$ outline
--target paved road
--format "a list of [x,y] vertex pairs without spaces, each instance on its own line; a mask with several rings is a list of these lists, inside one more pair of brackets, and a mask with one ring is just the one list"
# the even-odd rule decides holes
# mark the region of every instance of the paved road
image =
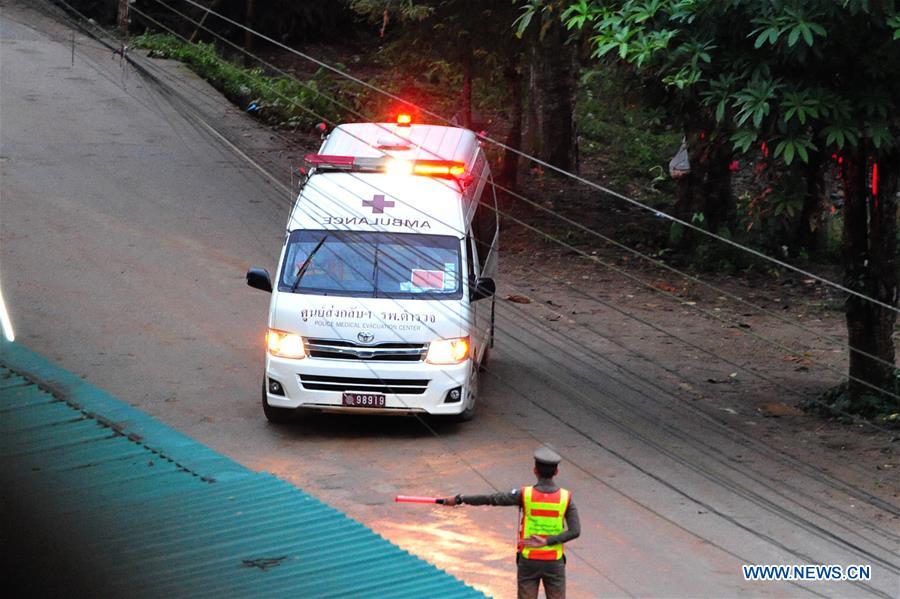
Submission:
[[[95,40],[76,32],[72,65],[72,31],[17,3],[5,2],[0,22],[0,165],[2,169],[0,280],[21,342],[141,409],[252,468],[273,472],[365,522],[388,538],[498,597],[513,595],[515,512],[494,508],[443,509],[392,504],[395,493],[440,494],[504,490],[529,482],[531,450],[541,442],[553,443],[565,456],[560,481],[572,489],[583,520],[583,536],[569,547],[570,596],[897,595],[900,567],[897,507],[856,493],[839,479],[783,455],[712,420],[657,383],[652,372],[633,372],[598,338],[575,341],[548,330],[528,307],[499,303],[498,337],[477,420],[465,425],[407,419],[315,417],[279,428],[266,423],[258,406],[267,295],[245,287],[244,272],[249,265],[274,266],[289,205],[280,174],[269,178],[210,130],[209,123],[267,165],[275,164],[266,133],[191,75],[171,65],[148,61],[156,82],[123,65]],[[741,563],[872,564],[872,582],[756,583],[742,580]]]

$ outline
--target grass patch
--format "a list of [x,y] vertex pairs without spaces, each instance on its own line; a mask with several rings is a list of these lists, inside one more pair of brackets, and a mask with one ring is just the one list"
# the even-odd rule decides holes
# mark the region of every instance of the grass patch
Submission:
[[304,82],[288,77],[271,77],[259,68],[247,68],[229,61],[220,56],[214,44],[210,43],[189,44],[171,35],[153,34],[147,33],[132,39],[132,44],[136,47],[149,50],[151,57],[175,59],[184,63],[239,107],[267,123],[278,127],[311,129],[314,125],[323,120],[338,122],[342,120],[342,113],[329,98],[341,96],[340,86],[330,79],[322,68],[310,79]]

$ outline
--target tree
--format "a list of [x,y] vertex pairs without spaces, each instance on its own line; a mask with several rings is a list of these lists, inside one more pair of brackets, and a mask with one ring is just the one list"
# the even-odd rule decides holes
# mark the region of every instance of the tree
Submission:
[[576,45],[570,42],[569,35],[558,17],[567,3],[559,0],[530,0],[523,5],[523,13],[515,22],[516,34],[528,43],[527,76],[528,74],[530,151],[539,158],[561,169],[572,170],[577,169],[577,149],[574,118],[576,87]]
[[491,10],[475,0],[405,0],[398,2],[387,0],[353,0],[350,5],[353,10],[379,24],[381,36],[385,35],[391,23],[395,21],[401,25],[398,35],[403,41],[403,47],[410,53],[436,61],[443,60],[459,68],[462,81],[459,100],[454,118],[459,125],[473,129],[472,85],[477,63],[475,56],[492,36],[486,30],[492,19],[486,18],[485,11]]
[[[898,109],[900,100],[900,15],[894,1],[844,0],[645,0],[607,1],[581,0],[571,3],[561,17],[570,29],[591,29],[595,57],[613,57],[666,87],[681,98],[690,145],[690,113],[710,136],[727,137],[738,152],[756,151],[762,142],[772,149],[772,157],[788,165],[798,161],[824,169],[823,157],[833,154],[840,159],[844,191],[844,286],[861,295],[850,295],[845,307],[850,347],[849,396],[858,408],[874,387],[896,393],[893,336],[898,306],[897,209],[896,197],[900,160]],[[900,402],[888,400],[896,410]]]

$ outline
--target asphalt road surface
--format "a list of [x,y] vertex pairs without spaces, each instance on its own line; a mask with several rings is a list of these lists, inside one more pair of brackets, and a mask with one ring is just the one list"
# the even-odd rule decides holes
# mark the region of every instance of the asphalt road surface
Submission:
[[[514,596],[515,510],[499,508],[446,508],[392,503],[396,494],[447,494],[504,491],[531,482],[530,454],[539,443],[550,443],[564,455],[559,482],[573,491],[584,531],[567,549],[570,596],[898,596],[900,571],[897,506],[856,491],[839,478],[788,457],[707,417],[655,383],[647,372],[633,372],[616,361],[614,348],[573,340],[548,330],[522,306],[498,301],[498,336],[475,421],[462,425],[408,418],[313,417],[283,426],[268,425],[261,412],[259,396],[268,295],[246,287],[243,274],[250,265],[274,268],[290,203],[285,184],[287,168],[270,177],[248,160],[263,155],[267,133],[194,77],[170,63],[143,59],[154,79],[119,61],[99,42],[18,3],[6,2],[0,21],[0,165],[2,169],[0,281],[20,342],[117,396],[251,468],[273,472],[370,526],[386,537],[496,597]],[[871,564],[872,580],[865,582],[749,582],[742,577],[741,564]],[[214,131],[238,141],[239,153]]]

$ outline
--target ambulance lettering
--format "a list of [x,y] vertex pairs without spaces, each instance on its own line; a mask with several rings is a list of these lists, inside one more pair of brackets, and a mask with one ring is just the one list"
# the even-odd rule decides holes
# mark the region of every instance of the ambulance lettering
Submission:
[[431,229],[430,221],[426,220],[396,218],[386,217],[343,217],[329,216],[323,218],[320,222],[324,225],[346,226],[355,225],[378,226],[376,225],[399,227],[414,229]]

